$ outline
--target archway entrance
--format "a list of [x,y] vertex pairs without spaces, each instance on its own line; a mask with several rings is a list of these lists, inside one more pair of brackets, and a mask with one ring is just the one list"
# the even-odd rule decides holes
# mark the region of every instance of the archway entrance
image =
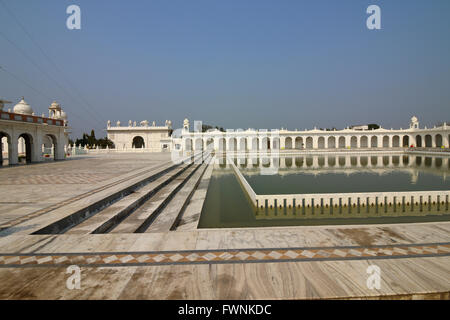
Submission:
[[362,136],[360,139],[360,148],[367,148],[368,146],[368,137],[366,136]]
[[425,138],[425,147],[432,147],[432,139],[431,135],[426,135]]
[[198,151],[203,151],[204,147],[203,144],[203,140],[200,138],[199,138],[195,140],[195,150]]
[[422,137],[419,135],[417,135],[416,138],[416,147],[422,147]]
[[270,142],[269,138],[265,137],[261,140],[262,146],[261,150],[270,150]]
[[341,136],[340,138],[339,136],[339,148],[345,148],[345,137]]
[[378,146],[378,137],[376,136],[372,136],[371,139],[371,148],[377,148]]
[[332,136],[330,137],[328,137],[328,147],[329,149],[333,149],[336,148],[336,138]]
[[32,151],[33,153],[32,143],[33,143],[31,135],[24,133],[19,136],[18,141],[18,164],[23,163],[27,164],[32,162]]
[[384,136],[382,140],[382,144],[384,148],[389,148],[390,146],[390,141],[389,136]]
[[132,144],[132,148],[145,148],[145,144],[144,140],[141,136],[137,136],[133,138]]
[[291,137],[287,137],[285,140],[285,149],[292,149],[292,139]]
[[324,149],[325,147],[325,138],[323,137],[319,137],[318,140],[318,148],[320,149]]
[[251,147],[252,151],[256,151],[259,150],[259,139],[257,138],[252,138],[252,145]]
[[208,138],[206,141],[206,150],[212,151],[214,148],[214,142],[213,138]]
[[407,135],[403,136],[403,144],[402,142],[403,147],[409,147],[409,136],[405,136]]
[[350,140],[351,149],[352,148],[357,148],[357,138],[356,136],[352,136]]
[[435,137],[435,141],[436,147],[441,148],[442,146],[442,135],[438,134]]
[[239,144],[239,150],[242,151],[247,151],[247,138],[243,137],[241,139],[240,137]]
[[311,137],[307,137],[306,140],[306,145],[305,143],[306,149],[312,149],[313,147],[313,138]]
[[3,132],[0,132],[0,166],[8,165],[9,163],[9,159],[11,155],[11,149],[12,145],[11,144],[11,140],[9,135]]
[[392,147],[398,148],[399,146],[400,148],[400,137],[396,135],[396,136],[393,137],[392,142]]
[[296,137],[295,142],[295,149],[302,149],[303,147],[303,138],[299,137]]
[[56,137],[50,134],[48,134],[44,136],[43,142],[42,149],[44,160],[52,159],[56,159],[57,142]]

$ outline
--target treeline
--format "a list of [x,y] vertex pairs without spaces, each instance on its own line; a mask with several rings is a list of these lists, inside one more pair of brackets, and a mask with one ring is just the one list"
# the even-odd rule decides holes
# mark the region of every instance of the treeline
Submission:
[[209,130],[216,129],[222,132],[226,132],[225,131],[223,127],[214,126],[216,127],[210,126],[212,125],[202,124],[202,132],[207,132]]
[[88,146],[89,149],[89,147],[98,146],[101,148],[105,148],[107,147],[112,148],[114,147],[114,143],[106,137],[104,138],[96,139],[94,130],[91,130],[91,134],[83,133],[82,138],[77,138],[74,143],[72,140],[69,140],[69,143],[76,146],[81,146],[83,147]]

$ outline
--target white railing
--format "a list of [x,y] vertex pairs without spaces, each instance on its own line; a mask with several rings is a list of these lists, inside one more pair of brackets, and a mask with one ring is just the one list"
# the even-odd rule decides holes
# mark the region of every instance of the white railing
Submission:
[[375,209],[382,208],[391,208],[395,213],[397,210],[405,210],[405,206],[411,208],[415,206],[424,207],[436,206],[448,211],[450,194],[450,190],[430,191],[385,192],[344,193],[301,194],[283,194],[261,195],[256,194],[253,189],[232,161],[228,161],[245,193],[247,194],[254,206],[258,209],[293,208],[308,208],[322,210],[324,209],[335,208],[339,210],[355,208],[357,210],[361,210],[361,208],[375,207]]

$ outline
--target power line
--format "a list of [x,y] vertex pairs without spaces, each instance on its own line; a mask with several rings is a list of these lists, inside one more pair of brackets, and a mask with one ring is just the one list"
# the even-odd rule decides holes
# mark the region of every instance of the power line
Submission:
[[[15,15],[2,0],[0,0],[0,2],[3,6],[9,13],[20,27],[22,30],[28,37],[39,49],[44,56],[63,77],[65,81],[71,85],[74,90],[78,95],[81,101],[85,103],[90,109],[91,110],[96,113],[96,111],[94,107],[90,104],[87,101],[80,93],[75,86],[64,73],[50,57],[34,38],[27,30],[20,21]],[[101,115],[97,113],[96,116],[100,117],[101,119]]]
[[[33,64],[35,68],[45,75],[52,81],[63,91],[71,98],[74,102],[79,103],[64,87],[60,85],[58,81],[57,81],[47,72],[37,64],[35,60],[32,58],[23,50],[18,46],[11,40],[0,30],[0,35],[6,40],[14,47]],[[97,121],[99,125],[100,123],[92,113],[91,115],[95,121]]]
[[[3,71],[11,76],[20,82],[21,82],[37,93],[49,100],[50,100],[51,102],[52,98],[48,96],[48,95],[32,86],[29,83],[18,76],[7,70],[2,66],[0,66],[0,70]],[[78,113],[71,112],[71,114],[75,116],[77,118],[82,121],[85,121],[85,119],[84,119],[77,114]]]
[[17,76],[4,68],[5,67],[0,66],[0,70],[1,70],[8,74],[20,82],[21,82],[30,88],[37,93],[41,95],[47,99],[52,100],[52,98],[51,98],[46,94],[30,85],[29,83],[22,79]]

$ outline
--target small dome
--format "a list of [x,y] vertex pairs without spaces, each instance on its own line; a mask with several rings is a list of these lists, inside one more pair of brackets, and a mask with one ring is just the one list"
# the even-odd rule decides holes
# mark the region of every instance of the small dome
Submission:
[[55,109],[60,110],[61,108],[60,109],[60,104],[55,101],[53,101],[49,108],[50,109]]
[[415,116],[414,115],[411,119],[411,122],[417,122],[418,120],[419,119]]
[[67,116],[66,112],[65,112],[61,110],[60,117],[61,119],[66,120],[67,120]]
[[13,111],[15,113],[31,115],[33,112],[33,111],[29,104],[25,102],[24,98],[22,98],[22,99],[19,103],[14,106]]

